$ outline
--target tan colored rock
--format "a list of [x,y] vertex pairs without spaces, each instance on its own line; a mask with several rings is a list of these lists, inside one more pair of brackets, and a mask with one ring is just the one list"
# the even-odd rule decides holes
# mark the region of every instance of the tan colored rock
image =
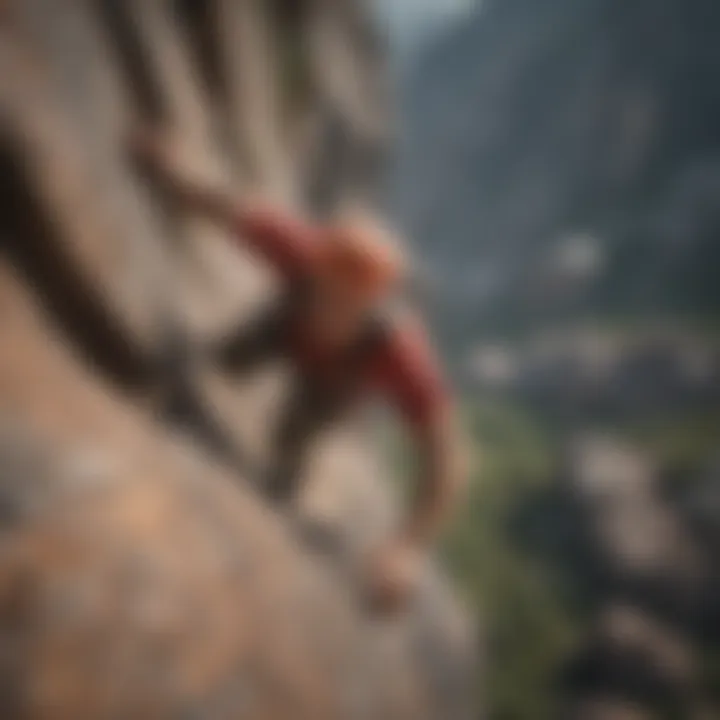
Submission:
[[[302,540],[295,525],[264,504],[237,469],[225,467],[189,437],[174,434],[148,411],[164,381],[157,361],[170,325],[195,337],[213,335],[248,314],[268,289],[268,279],[218,232],[180,217],[138,182],[125,157],[124,133],[137,115],[149,114],[129,72],[109,6],[126,15],[128,35],[140,50],[139,68],[162,113],[176,130],[179,153],[201,173],[241,177],[245,169],[229,154],[183,27],[170,0],[120,3],[70,0],[61,7],[50,0],[11,0],[4,4],[0,37],[1,163],[10,193],[0,255],[0,701],[3,719],[121,718],[380,719],[471,718],[473,632],[442,577],[430,567],[415,605],[404,618],[382,621],[370,617],[361,603],[360,563],[368,546],[380,540],[394,510],[368,442],[354,429],[330,439],[313,466],[304,514],[329,519],[340,534],[338,549],[321,556]],[[202,367],[199,379],[235,438],[265,446],[263,434],[277,402],[276,381],[231,384]],[[268,102],[267,142],[257,159],[267,173],[280,146],[278,109]]]
[[[279,517],[195,448],[179,442],[117,398],[87,372],[47,324],[7,268],[0,274],[0,314],[2,318],[0,380],[0,502],[3,520],[0,571],[0,633],[4,639],[1,676],[13,689],[10,717],[52,718],[171,717],[186,710],[202,717],[306,718],[385,717],[389,718],[462,717],[442,714],[433,704],[459,701],[469,640],[462,625],[442,621],[446,599],[429,585],[414,614],[395,622],[376,623],[358,606],[358,569],[315,558]],[[452,675],[432,677],[433,665]]]

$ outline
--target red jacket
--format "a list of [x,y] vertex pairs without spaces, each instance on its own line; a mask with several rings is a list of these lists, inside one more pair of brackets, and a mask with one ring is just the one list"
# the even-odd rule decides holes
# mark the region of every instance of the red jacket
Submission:
[[[421,427],[428,424],[445,408],[448,396],[438,365],[426,334],[420,322],[408,318],[400,321],[393,326],[386,341],[377,345],[358,367],[358,386],[368,394],[380,395],[396,407],[411,424]],[[237,232],[242,235],[244,244],[266,260],[286,284],[291,285],[306,275],[313,263],[313,247],[319,240],[320,230],[296,218],[280,214],[274,209],[256,208],[242,213],[237,220]],[[299,368],[308,375],[332,374],[334,364],[347,361],[345,357],[330,352],[319,344],[310,331],[300,323],[293,331],[290,341],[290,356]]]

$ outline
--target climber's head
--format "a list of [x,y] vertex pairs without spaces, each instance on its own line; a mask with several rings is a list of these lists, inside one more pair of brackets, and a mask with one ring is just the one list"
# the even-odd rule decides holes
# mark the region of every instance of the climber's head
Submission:
[[404,271],[402,255],[396,239],[376,222],[365,216],[355,214],[343,216],[326,227],[323,233],[323,240],[318,244],[313,276],[313,316],[323,331],[334,335],[349,336],[362,326],[367,315],[389,294],[400,279]]

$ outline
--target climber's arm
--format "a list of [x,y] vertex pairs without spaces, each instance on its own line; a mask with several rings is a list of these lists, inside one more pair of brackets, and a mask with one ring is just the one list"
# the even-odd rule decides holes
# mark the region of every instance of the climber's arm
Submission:
[[384,377],[389,398],[398,408],[410,427],[415,444],[418,465],[414,498],[400,527],[370,558],[370,596],[376,608],[382,611],[394,611],[402,608],[417,584],[423,558],[450,515],[465,477],[465,471],[459,434],[455,430],[448,394],[424,342],[395,342],[385,362]]
[[251,198],[238,198],[233,192],[222,186],[196,176],[181,165],[172,149],[160,134],[142,129],[131,138],[131,150],[137,162],[148,176],[184,211],[205,218],[229,230],[249,249],[266,260],[272,266],[284,275],[300,273],[310,255],[313,243],[313,231],[310,226],[264,201]]
[[401,531],[401,537],[421,548],[432,542],[448,517],[465,474],[459,433],[455,425],[448,388],[443,380],[439,366],[422,327],[418,325],[407,330],[397,338],[389,354],[387,377],[392,400],[409,426],[415,444],[417,463],[415,497]]
[[397,331],[378,362],[377,370],[382,381],[387,398],[398,410],[410,430],[414,443],[417,465],[414,498],[392,544],[403,547],[412,552],[424,550],[432,543],[451,513],[456,498],[465,478],[464,457],[462,451],[460,435],[455,426],[449,392],[422,326],[416,323]]

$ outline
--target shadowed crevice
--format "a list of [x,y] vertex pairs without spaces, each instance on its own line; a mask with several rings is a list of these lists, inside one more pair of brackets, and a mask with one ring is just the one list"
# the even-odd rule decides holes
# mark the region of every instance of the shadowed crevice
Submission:
[[116,384],[127,389],[136,389],[147,385],[151,375],[151,363],[132,343],[117,318],[98,292],[76,267],[59,239],[50,217],[34,195],[24,167],[8,141],[0,143],[0,175],[3,179],[4,200],[0,207],[1,224],[5,231],[0,241],[0,250],[17,271],[21,273],[40,301],[46,313],[50,315],[73,345],[80,350],[89,362]]

